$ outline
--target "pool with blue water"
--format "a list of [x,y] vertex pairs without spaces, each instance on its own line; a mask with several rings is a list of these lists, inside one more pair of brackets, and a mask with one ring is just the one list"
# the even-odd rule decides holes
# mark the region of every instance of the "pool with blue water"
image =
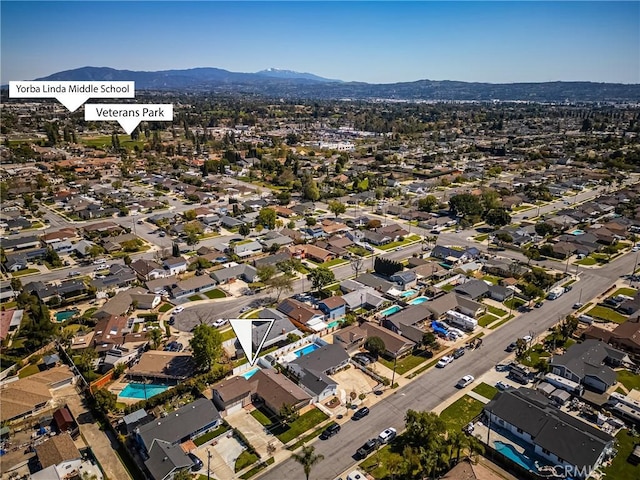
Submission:
[[526,469],[533,471],[538,471],[534,461],[528,457],[520,453],[512,446],[504,443],[500,441],[494,441],[494,446],[497,451],[514,462]]
[[301,349],[295,351],[294,353],[296,357],[300,357],[304,355],[306,355],[320,348],[320,346],[314,343],[311,344],[306,346]]
[[414,305],[418,305],[428,301],[429,299],[429,298],[424,296],[420,296],[410,301],[409,304]]
[[168,385],[156,384],[130,383],[117,395],[124,398],[143,399],[148,399],[165,391],[170,388]]
[[402,310],[402,309],[403,308],[398,305],[394,305],[380,312],[381,315],[385,317],[392,315]]

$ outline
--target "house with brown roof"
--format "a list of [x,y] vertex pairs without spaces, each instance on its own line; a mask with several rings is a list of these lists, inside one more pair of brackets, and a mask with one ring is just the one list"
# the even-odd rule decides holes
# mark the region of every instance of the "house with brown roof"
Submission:
[[311,307],[299,301],[292,298],[287,298],[280,303],[277,307],[278,311],[284,314],[299,328],[305,331],[319,332],[327,328],[327,325],[324,321],[325,317],[322,311]]
[[76,469],[82,461],[82,456],[68,433],[63,434],[52,437],[48,440],[40,444],[35,446],[35,450],[38,461],[43,469],[47,468],[54,465],[64,470],[70,471]]
[[48,245],[54,243],[70,240],[77,239],[78,235],[76,229],[71,227],[67,227],[53,232],[46,233],[40,237],[42,242]]
[[303,245],[297,245],[288,247],[294,257],[302,259],[309,259],[319,263],[323,263],[327,261],[333,260],[335,258],[335,254],[327,250],[318,247],[314,245],[305,244]]
[[97,323],[94,329],[94,335],[92,341],[93,345],[97,352],[104,352],[123,345],[126,343],[146,343],[149,335],[145,332],[132,332],[126,317],[111,315],[100,319]]
[[288,208],[281,206],[274,206],[270,208],[273,208],[278,216],[285,218],[289,218],[296,215],[296,213],[292,210]]
[[382,339],[385,345],[385,354],[393,358],[398,358],[410,353],[415,345],[416,343],[384,327],[368,322],[361,323],[361,327],[367,334],[367,338],[372,337],[378,337]]
[[311,395],[290,380],[284,375],[272,369],[260,369],[250,379],[250,383],[255,385],[255,393],[253,396],[253,403],[257,402],[262,404],[269,410],[275,414],[278,415],[283,406],[288,405],[293,407],[297,410],[311,404]]
[[256,383],[252,383],[247,379],[242,376],[237,376],[223,381],[217,384],[213,385],[212,392],[212,398],[215,405],[223,417],[241,410],[243,408],[252,404],[252,397],[255,392]]
[[168,276],[168,272],[159,264],[151,260],[140,259],[131,263],[130,268],[132,268],[137,275],[141,280],[147,281],[160,278],[164,278]]
[[626,352],[640,354],[640,318],[636,317],[621,324],[611,331],[600,328],[594,325],[587,328],[583,333],[583,339],[594,339],[602,341],[609,344],[614,347]]
[[337,330],[333,335],[334,344],[340,344],[347,352],[352,353],[356,351],[363,346],[367,336],[367,331],[358,324],[354,324],[345,328]]

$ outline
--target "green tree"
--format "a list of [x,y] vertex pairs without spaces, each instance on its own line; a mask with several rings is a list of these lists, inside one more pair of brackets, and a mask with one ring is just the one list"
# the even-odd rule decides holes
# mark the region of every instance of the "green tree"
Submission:
[[104,249],[101,246],[97,245],[93,245],[85,248],[85,254],[92,258],[95,258],[99,256],[104,253]]
[[290,404],[284,403],[281,407],[278,413],[278,417],[283,425],[288,425],[293,422],[299,418],[299,412],[294,406]]
[[277,215],[274,209],[267,207],[261,209],[258,215],[256,222],[261,225],[271,230],[274,230],[276,226]]
[[131,265],[132,261],[131,257],[129,255],[125,255],[123,258],[124,264],[128,266]]
[[427,196],[418,200],[418,210],[426,212],[431,212],[438,204],[437,198],[433,195],[427,195]]
[[184,225],[183,231],[186,237],[185,241],[189,246],[193,246],[197,245],[200,239],[199,237],[203,232],[202,226],[198,222],[194,221],[188,223]]
[[280,275],[275,276],[266,282],[268,289],[276,291],[276,298],[275,302],[278,303],[283,292],[293,292],[293,277],[290,275],[285,273]]
[[477,217],[481,216],[484,210],[483,205],[480,198],[468,193],[461,194],[455,195],[449,199],[449,207],[452,214],[464,217]]
[[312,287],[320,291],[323,287],[332,283],[335,281],[335,276],[333,271],[326,267],[320,266],[313,270],[308,274],[308,278],[312,283]]
[[304,187],[303,193],[303,197],[311,201],[317,201],[320,197],[320,192],[315,180],[310,180]]
[[422,336],[421,343],[425,348],[430,349],[436,348],[438,346],[438,342],[437,338],[433,332],[427,331]]
[[192,480],[193,478],[193,474],[188,470],[190,469],[186,468],[177,472],[173,477],[173,480]]
[[368,337],[364,345],[367,350],[373,355],[377,357],[386,351],[386,346],[384,342],[381,338],[376,336]]
[[162,330],[158,328],[154,328],[149,331],[149,333],[150,339],[154,350],[157,350],[162,340],[163,336]]
[[218,329],[206,324],[200,324],[195,327],[193,331],[193,336],[190,341],[190,345],[193,353],[193,358],[200,371],[209,371],[214,364],[219,360],[222,353],[222,338]]
[[535,230],[538,235],[545,236],[553,234],[555,230],[553,226],[553,225],[550,224],[545,222],[538,222],[535,226]]
[[496,227],[509,225],[511,222],[511,217],[509,213],[503,208],[495,208],[488,211],[485,216],[484,219],[487,224]]
[[334,214],[337,219],[340,214],[342,214],[346,212],[346,206],[342,202],[336,201],[330,201],[328,204],[328,209]]
[[116,408],[117,396],[105,388],[102,388],[97,390],[94,394],[94,397],[97,407],[106,413],[115,411]]
[[303,445],[301,452],[292,454],[292,458],[298,463],[302,465],[306,480],[309,480],[312,467],[324,459],[324,456],[320,454],[315,454],[315,449],[313,446],[309,446]]
[[244,223],[239,226],[238,233],[244,237],[245,238],[249,235],[251,231],[251,227],[246,223]]
[[317,220],[316,218],[311,216],[307,216],[306,218],[305,216],[305,222],[307,226],[313,226],[317,224]]
[[257,275],[261,283],[265,283],[269,282],[273,278],[277,272],[276,267],[269,265],[264,265],[257,268]]

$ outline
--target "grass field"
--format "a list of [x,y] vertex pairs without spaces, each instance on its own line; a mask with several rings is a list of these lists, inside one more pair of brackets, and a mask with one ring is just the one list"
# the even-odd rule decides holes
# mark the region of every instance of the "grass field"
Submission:
[[465,395],[453,403],[441,412],[440,417],[445,423],[449,431],[460,431],[462,427],[471,421],[475,417],[481,413],[483,408],[483,403],[467,395]]
[[344,259],[340,258],[338,258],[322,263],[321,266],[328,268],[348,263],[348,261]]
[[474,392],[490,400],[498,393],[498,389],[494,387],[485,383],[481,383],[471,390]]
[[204,291],[204,295],[210,299],[226,298],[226,293],[219,289],[215,289],[205,292]]
[[478,323],[481,327],[485,327],[498,319],[499,318],[491,314],[485,314],[478,319]]
[[616,371],[616,377],[617,381],[623,384],[628,390],[635,389],[640,390],[640,375],[633,374],[633,373],[627,370]]
[[256,462],[259,458],[258,456],[246,450],[244,450],[236,460],[235,467],[234,471],[237,472],[251,465]]
[[300,416],[298,419],[291,423],[286,427],[279,427],[274,429],[273,432],[281,442],[287,443],[302,434],[311,429],[328,418],[328,416],[317,408],[313,408],[313,409]]
[[196,295],[189,296],[188,299],[191,301],[198,301],[203,299],[200,294],[196,294]]
[[[427,360],[427,358],[423,356],[418,356],[411,354],[397,361],[396,368],[396,374],[402,375],[407,372],[413,369]],[[383,358],[379,358],[380,363],[381,363],[390,369],[393,369],[394,362]]]
[[618,323],[622,323],[626,321],[627,317],[607,307],[602,306],[598,305],[593,308],[586,313],[595,318],[597,318]]
[[501,317],[507,314],[507,311],[490,305],[487,306],[487,311],[493,315],[498,316],[496,317]]
[[226,330],[222,332],[221,333],[222,340],[223,342],[231,339],[236,337],[234,330],[230,328],[231,329]]
[[623,295],[627,296],[634,297],[637,292],[637,289],[631,288],[624,287],[617,289],[611,296]]
[[382,250],[388,251],[394,248],[402,247],[407,245],[421,240],[421,237],[417,235],[408,235],[403,241],[392,242],[388,244],[377,247]]
[[364,472],[368,473],[376,479],[384,479],[391,478],[386,466],[389,462],[387,460],[392,452],[390,445],[386,445],[379,449],[377,453],[374,453],[365,460],[359,464],[359,468]]
[[509,315],[509,316],[494,324],[489,328],[492,330],[496,329],[508,321],[514,318],[514,315]]
[[39,270],[34,268],[27,268],[29,269],[20,270],[16,272],[13,272],[12,275],[14,277],[18,277],[39,272]]
[[20,378],[24,378],[35,374],[40,372],[40,371],[37,365],[29,365],[19,371],[18,377]]
[[590,256],[588,256],[584,258],[573,263],[576,264],[586,266],[592,266],[597,264],[598,263],[596,259],[595,259]]
[[481,280],[490,282],[491,283],[494,285],[498,285],[500,278],[492,275],[484,275]]
[[164,303],[164,304],[160,306],[159,311],[160,313],[164,313],[170,310],[175,306],[169,303]]
[[640,478],[640,465],[633,465],[627,461],[635,446],[639,441],[638,437],[630,434],[628,430],[621,430],[616,436],[618,453],[614,458],[611,465],[602,470],[606,474],[606,478],[615,479],[627,479]]
[[[111,136],[99,136],[101,137],[84,138],[82,137],[78,138],[79,143],[89,146],[99,148],[110,148],[112,144],[112,140]],[[141,150],[144,146],[145,142],[141,140],[133,141],[129,135],[120,135],[119,133],[118,138],[121,148],[124,148],[128,150],[133,150],[137,146]]]
[[212,439],[222,434],[231,428],[225,423],[214,430],[202,436],[195,439],[194,443],[198,446],[202,445]]

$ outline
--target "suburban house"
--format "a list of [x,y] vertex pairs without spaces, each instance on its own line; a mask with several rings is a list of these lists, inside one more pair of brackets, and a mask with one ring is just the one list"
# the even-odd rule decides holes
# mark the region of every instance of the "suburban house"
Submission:
[[163,261],[164,268],[168,271],[170,276],[176,275],[180,273],[186,272],[188,267],[187,260],[182,257],[169,257]]
[[151,260],[140,259],[135,261],[131,263],[130,267],[138,276],[142,281],[147,281],[155,279],[167,277],[167,272],[162,266],[155,262]]
[[264,349],[287,339],[288,335],[293,334],[302,337],[303,335],[289,319],[286,315],[276,310],[269,308],[265,308],[258,313],[259,318],[275,320],[265,337],[266,329],[269,327],[268,321],[263,323],[254,321],[252,327],[252,341],[254,348],[258,347],[261,340],[265,338],[263,348]]
[[[71,472],[78,472],[79,467],[82,462],[82,456],[70,435],[66,433],[57,435],[34,447],[37,459],[42,470],[38,472],[39,477],[52,479],[65,478]],[[62,477],[57,474],[62,472]],[[52,475],[47,477],[46,475]]]
[[237,376],[225,380],[213,386],[212,391],[212,395],[213,401],[216,407],[221,413],[223,417],[242,410],[243,408],[252,404],[252,397],[255,392],[254,388],[254,384],[242,376]]
[[640,317],[636,317],[619,325],[612,331],[600,328],[594,325],[587,328],[583,333],[583,338],[600,340],[610,345],[623,351],[635,354],[640,353]]
[[318,308],[326,315],[326,319],[333,321],[342,318],[346,313],[346,307],[347,303],[342,297],[338,296],[332,296],[318,302]]
[[261,243],[256,240],[252,241],[250,240],[246,240],[235,244],[233,248],[234,253],[240,257],[248,257],[262,252],[263,247]]
[[291,254],[288,249],[284,249],[276,253],[257,259],[253,260],[253,266],[256,268],[269,265],[271,266],[275,266],[279,263],[287,261],[291,259]]
[[4,310],[0,311],[0,340],[3,340],[18,329],[22,321],[24,313],[24,310],[10,309],[12,310]]
[[386,293],[395,288],[394,284],[374,274],[370,273],[363,273],[358,276],[357,281],[358,282],[364,285],[372,288],[382,293]]
[[314,245],[305,244],[303,245],[297,245],[288,247],[292,254],[295,258],[312,260],[318,263],[323,263],[331,260],[335,258],[335,254],[329,251]]
[[132,332],[130,325],[126,317],[114,315],[105,315],[99,319],[95,326],[92,341],[93,346],[98,353],[105,352],[126,343],[138,343],[142,344],[146,343],[148,336],[146,332]]
[[288,370],[297,378],[298,384],[311,393],[314,402],[319,402],[328,397],[336,394],[338,383],[328,376],[343,368],[349,364],[349,356],[341,346],[332,344],[328,344],[306,355],[301,356],[287,364]]
[[372,337],[378,337],[382,339],[386,347],[385,355],[392,358],[399,358],[406,354],[410,353],[415,345],[416,343],[388,329],[369,322],[363,322],[360,326],[367,334],[367,338]]
[[473,279],[455,287],[454,292],[458,294],[469,298],[473,300],[481,299],[489,295],[489,285],[485,282],[481,280],[477,280]]
[[355,324],[336,331],[333,335],[334,344],[340,345],[349,353],[353,353],[363,347],[367,337],[367,333],[365,329],[361,328],[359,324]]
[[241,279],[249,283],[255,282],[257,278],[257,271],[255,267],[247,264],[238,264],[217,270],[216,270],[210,274],[210,277],[219,284],[224,284],[237,279]]
[[175,444],[162,440],[156,440],[151,448],[148,452],[148,457],[144,462],[145,466],[154,480],[171,480],[177,472],[191,467],[193,462],[181,445]]
[[260,369],[254,375],[250,377],[249,382],[254,385],[253,404],[257,403],[261,404],[276,415],[279,415],[282,407],[286,405],[294,407],[297,410],[311,403],[311,395],[290,380],[284,375],[272,369]]
[[629,360],[625,353],[597,340],[588,340],[573,345],[562,355],[554,355],[550,361],[550,368],[552,373],[573,381],[600,393],[604,392],[616,383],[616,373],[610,366],[620,366],[625,360]]
[[405,290],[411,289],[417,285],[417,277],[416,273],[410,270],[405,270],[407,271],[402,271],[395,274],[390,277],[390,280],[396,284],[400,289]]
[[189,296],[214,289],[218,283],[214,279],[206,275],[196,275],[180,281],[170,287],[173,298],[180,298]]
[[423,304],[410,306],[393,315],[382,318],[382,325],[386,328],[416,343],[420,342],[426,330],[422,327],[431,317],[431,312],[424,308]]
[[121,291],[107,301],[100,309],[95,312],[94,317],[100,319],[112,316],[125,316],[133,308],[150,310],[156,307],[160,304],[161,300],[160,296],[156,294],[149,294],[146,290],[141,287],[135,287],[130,289]]
[[512,297],[516,293],[512,288],[508,288],[500,285],[489,285],[489,296],[490,298],[499,302],[502,302]]
[[359,308],[372,309],[376,309],[382,306],[385,302],[389,302],[378,292],[370,287],[366,287],[357,282],[352,282],[359,285],[358,289],[349,292],[341,296],[342,300],[346,302],[347,307],[351,312]]
[[192,440],[218,427],[221,422],[221,416],[211,400],[204,398],[200,398],[182,407],[155,421],[139,426],[136,430],[136,438],[140,446],[149,454],[156,442],[162,441],[172,445],[178,445],[188,440]]
[[325,317],[321,310],[313,308],[299,301],[292,298],[287,298],[276,307],[278,311],[288,316],[289,319],[299,328],[305,331],[319,332],[327,328],[329,326],[324,322]]
[[507,431],[528,447],[533,447],[536,454],[545,459],[552,465],[565,465],[574,467],[590,475],[591,469],[597,469],[605,459],[613,456],[614,437],[582,421],[576,416],[570,415],[552,406],[551,401],[538,391],[521,388],[516,390],[511,389],[498,393],[484,408],[484,413],[488,419],[490,428]]

